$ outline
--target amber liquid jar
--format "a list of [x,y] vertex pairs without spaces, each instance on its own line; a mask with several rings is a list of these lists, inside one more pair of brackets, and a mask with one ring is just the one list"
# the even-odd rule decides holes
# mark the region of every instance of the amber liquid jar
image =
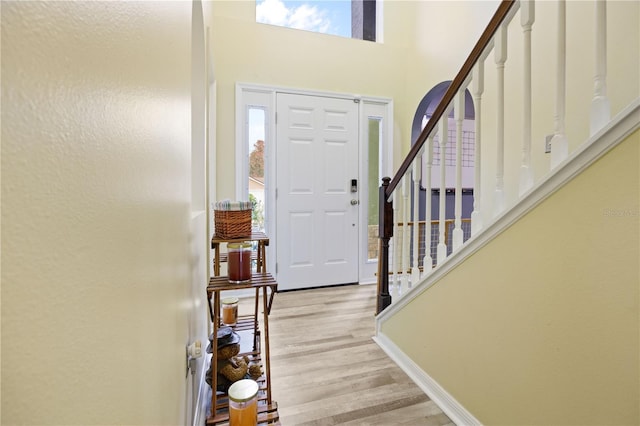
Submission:
[[238,314],[238,305],[239,299],[236,297],[229,297],[221,300],[222,310],[222,323],[227,326],[235,326],[237,322]]
[[228,390],[229,402],[229,426],[257,426],[257,396],[259,387],[257,382],[249,379],[242,379],[232,384]]
[[244,242],[246,243],[228,243],[228,278],[231,283],[241,283],[250,281],[251,277],[251,243]]

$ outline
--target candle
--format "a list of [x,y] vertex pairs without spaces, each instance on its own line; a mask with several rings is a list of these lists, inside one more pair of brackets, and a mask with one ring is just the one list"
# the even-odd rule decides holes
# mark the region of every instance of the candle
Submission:
[[249,379],[242,379],[232,384],[228,390],[229,402],[229,422],[230,426],[257,426],[257,403],[258,383]]
[[228,326],[232,326],[236,325],[237,321],[238,313],[238,303],[239,299],[236,297],[229,297],[221,300],[222,308],[222,323]]
[[231,402],[230,405],[230,426],[253,426],[257,425],[257,400],[253,399],[252,401],[248,402],[237,403]]
[[230,282],[237,283],[245,282],[251,279],[251,243],[230,243],[228,246],[228,277]]

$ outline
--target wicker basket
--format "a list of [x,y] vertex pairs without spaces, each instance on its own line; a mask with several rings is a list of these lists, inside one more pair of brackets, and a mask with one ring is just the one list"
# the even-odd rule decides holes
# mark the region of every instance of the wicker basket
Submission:
[[251,215],[252,209],[246,210],[237,210],[233,211],[219,210],[214,210],[214,214],[215,232],[216,236],[227,239],[249,237],[251,234],[251,225],[252,219]]

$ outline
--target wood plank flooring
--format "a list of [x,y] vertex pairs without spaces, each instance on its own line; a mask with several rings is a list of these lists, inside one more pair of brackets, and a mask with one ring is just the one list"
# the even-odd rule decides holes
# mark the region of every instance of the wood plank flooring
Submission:
[[269,319],[272,389],[273,398],[278,404],[282,425],[454,425],[451,421],[372,340],[374,333],[375,285],[351,285],[280,293],[276,294]]

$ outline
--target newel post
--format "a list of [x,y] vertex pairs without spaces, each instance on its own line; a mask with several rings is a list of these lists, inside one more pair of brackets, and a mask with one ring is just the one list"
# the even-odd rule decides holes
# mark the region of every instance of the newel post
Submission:
[[376,314],[378,314],[391,304],[391,296],[389,293],[389,241],[393,234],[393,210],[392,203],[387,200],[386,191],[391,180],[389,177],[383,177],[382,184],[379,189],[379,246],[378,269],[378,297]]

